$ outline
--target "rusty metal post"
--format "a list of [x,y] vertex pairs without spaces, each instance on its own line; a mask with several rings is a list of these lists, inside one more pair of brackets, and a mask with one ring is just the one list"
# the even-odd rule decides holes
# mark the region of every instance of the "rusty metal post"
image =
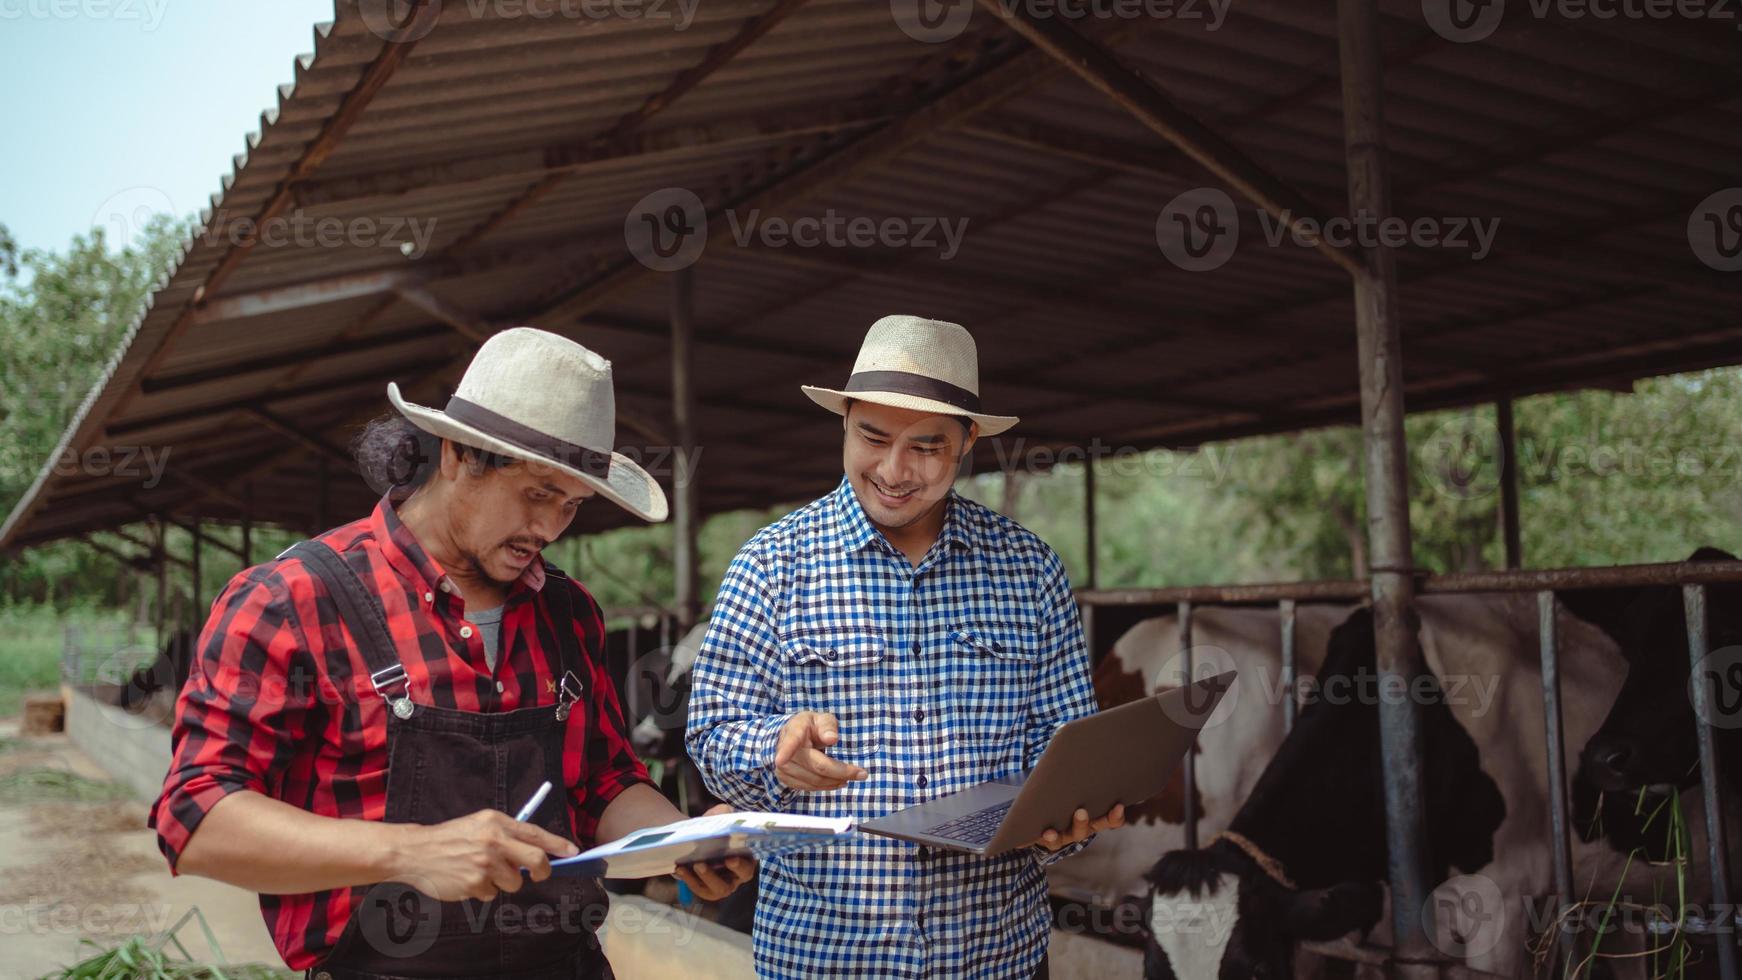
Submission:
[[[1194,793],[1195,781],[1194,752],[1187,748],[1182,764],[1184,843],[1185,849],[1196,849],[1198,845],[1198,815]],[[1181,663],[1180,686],[1185,687],[1194,681],[1192,622],[1193,605],[1189,602],[1180,602],[1177,607]]]
[[[1574,896],[1570,847],[1570,828],[1559,667],[1558,662],[1557,611],[1554,591],[1538,592],[1540,655],[1550,800],[1550,841],[1552,864],[1557,893],[1556,906],[1557,917],[1563,913]],[[1562,921],[1557,940],[1562,965],[1572,964],[1574,932]]]
[[[1381,691],[1408,692],[1424,669],[1414,627],[1412,550],[1409,520],[1400,329],[1393,253],[1382,245],[1365,251],[1361,270],[1354,274],[1372,599]],[[1438,975],[1431,919],[1423,915],[1429,893],[1421,771],[1421,735],[1417,707],[1409,697],[1385,697],[1379,703],[1390,883],[1398,976],[1404,980]],[[1350,211],[1356,218],[1379,222],[1390,217],[1389,178],[1381,97],[1383,58],[1375,0],[1338,0],[1339,49]]]
[[167,572],[168,559],[166,522],[154,515],[152,521],[156,532],[153,542],[153,555],[156,565],[156,601],[154,613],[156,649],[161,650],[165,640],[165,624],[167,616],[168,593]]
[[1517,569],[1522,567],[1516,437],[1512,400],[1507,396],[1496,401],[1496,415],[1498,432],[1500,505],[1505,565],[1506,569]]
[[1281,688],[1283,699],[1282,704],[1285,732],[1292,732],[1298,712],[1297,685],[1296,627],[1297,604],[1294,599],[1280,600],[1278,607],[1281,633]]
[[328,456],[323,455],[318,459],[317,470],[316,533],[322,533],[330,528],[329,513],[330,466]]
[[1734,926],[1734,908],[1731,903],[1729,856],[1722,798],[1726,781],[1721,777],[1719,751],[1712,722],[1717,716],[1713,676],[1715,672],[1707,661],[1708,654],[1707,587],[1698,583],[1683,586],[1684,610],[1686,618],[1693,695],[1696,708],[1696,725],[1701,783],[1703,793],[1712,907],[1719,910],[1725,920],[1716,941],[1719,974],[1722,980],[1738,980],[1739,972]]
[[698,489],[695,470],[695,426],[697,411],[693,356],[693,274],[691,268],[683,268],[672,274],[671,325],[672,406],[675,446],[670,447],[674,461],[672,502],[674,545],[675,604],[682,628],[686,630],[696,622],[699,614],[698,538],[699,522]]
[[1086,564],[1086,588],[1093,589],[1098,587],[1098,544],[1096,490],[1096,475],[1093,457],[1084,460],[1084,517]]
[[191,541],[191,563],[190,567],[191,585],[191,602],[194,619],[193,627],[196,631],[202,628],[204,623],[204,607],[202,603],[202,553],[204,541],[204,533],[199,515],[194,513],[190,529]]

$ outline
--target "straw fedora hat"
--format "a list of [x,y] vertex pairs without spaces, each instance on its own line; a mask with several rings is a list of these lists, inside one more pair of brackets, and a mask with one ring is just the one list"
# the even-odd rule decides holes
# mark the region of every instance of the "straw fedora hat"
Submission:
[[395,383],[388,384],[387,394],[394,407],[419,428],[437,437],[509,457],[548,464],[587,483],[605,498],[648,521],[663,521],[669,513],[664,491],[639,465],[615,451],[615,415],[611,363],[582,345],[552,333],[520,326],[493,335],[479,348],[445,408],[440,410],[405,401]]
[[958,324],[912,316],[894,315],[877,320],[867,333],[846,385],[841,390],[801,385],[803,392],[820,406],[844,416],[849,399],[911,410],[970,418],[978,424],[980,435],[989,436],[1004,432],[1020,421],[1016,417],[985,414],[981,410],[976,342],[967,330]]

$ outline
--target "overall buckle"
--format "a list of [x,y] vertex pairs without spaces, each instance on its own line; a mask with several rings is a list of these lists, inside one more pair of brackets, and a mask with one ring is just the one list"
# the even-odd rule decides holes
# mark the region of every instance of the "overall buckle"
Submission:
[[[372,673],[370,679],[375,691],[389,706],[397,717],[404,719],[408,718],[413,714],[414,706],[409,697],[409,685],[406,672],[402,664],[397,663],[389,667]],[[394,697],[390,690],[396,686],[402,688],[399,698]]]
[[556,716],[559,721],[566,721],[569,715],[573,704],[579,700],[584,690],[582,684],[572,671],[565,671],[559,685],[558,704],[556,712]]

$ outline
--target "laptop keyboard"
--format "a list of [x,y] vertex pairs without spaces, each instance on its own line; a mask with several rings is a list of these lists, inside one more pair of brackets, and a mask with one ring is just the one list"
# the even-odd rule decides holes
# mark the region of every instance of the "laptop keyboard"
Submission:
[[982,845],[990,842],[1015,800],[1010,800],[948,821],[928,829],[926,834],[973,845]]

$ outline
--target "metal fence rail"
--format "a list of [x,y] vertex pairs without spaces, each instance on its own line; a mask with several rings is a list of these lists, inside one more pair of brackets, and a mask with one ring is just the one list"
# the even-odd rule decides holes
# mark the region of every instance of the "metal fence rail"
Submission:
[[[1545,743],[1550,785],[1550,838],[1557,907],[1563,911],[1573,895],[1570,819],[1561,698],[1556,591],[1627,587],[1680,587],[1686,614],[1688,651],[1692,667],[1692,693],[1698,707],[1696,723],[1712,901],[1716,908],[1729,908],[1731,892],[1718,751],[1711,725],[1715,695],[1709,672],[1701,669],[1708,654],[1707,585],[1742,582],[1742,561],[1650,563],[1593,568],[1519,570],[1415,576],[1417,595],[1532,592],[1537,595]],[[1292,693],[1281,700],[1286,730],[1292,730],[1298,708],[1293,692],[1296,677],[1295,616],[1297,603],[1366,602],[1373,593],[1366,579],[1315,582],[1193,586],[1150,589],[1083,590],[1077,594],[1087,632],[1092,638],[1097,607],[1155,606],[1159,616],[1171,605],[1179,622],[1182,680],[1192,678],[1192,609],[1201,605],[1276,605],[1279,612],[1283,690]],[[1196,776],[1190,752],[1184,762],[1186,847],[1196,848],[1198,816],[1190,789]],[[1734,936],[1720,935],[1716,947],[1722,980],[1740,980]],[[1563,956],[1570,954],[1573,935],[1564,929],[1558,939]]]

